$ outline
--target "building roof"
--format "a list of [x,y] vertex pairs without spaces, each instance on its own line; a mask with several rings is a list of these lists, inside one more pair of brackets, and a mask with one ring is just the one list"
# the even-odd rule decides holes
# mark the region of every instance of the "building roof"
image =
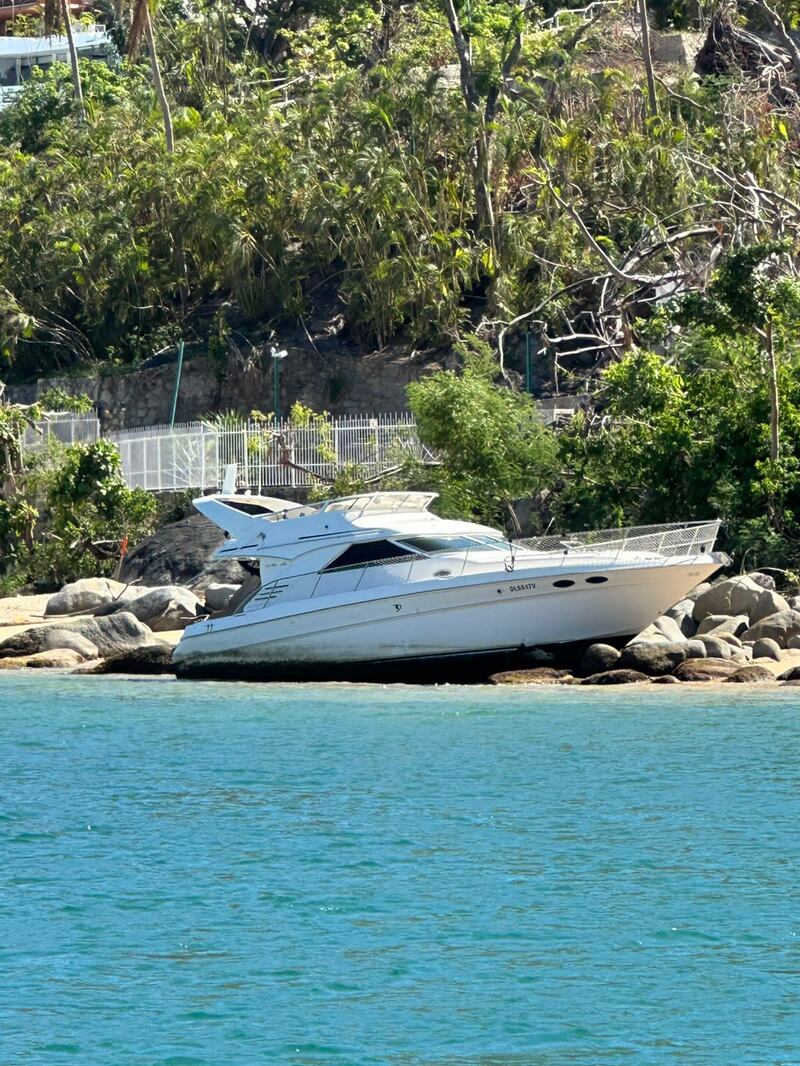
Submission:
[[[30,59],[38,57],[68,53],[68,42],[66,36],[52,35],[44,37],[26,37],[0,36],[0,59]],[[110,46],[112,42],[104,28],[98,27],[89,30],[76,30],[73,34],[77,51],[82,51]]]

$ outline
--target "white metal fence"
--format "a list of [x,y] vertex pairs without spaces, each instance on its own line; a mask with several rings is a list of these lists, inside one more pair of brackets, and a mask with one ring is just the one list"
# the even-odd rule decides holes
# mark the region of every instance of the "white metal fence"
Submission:
[[[225,466],[236,464],[239,487],[259,490],[309,487],[319,480],[332,479],[349,465],[359,467],[359,472],[371,478],[411,457],[436,462],[436,456],[420,442],[413,415],[406,413],[315,418],[307,426],[299,426],[287,420],[239,423],[223,419],[217,424],[199,422],[143,427],[106,434],[120,450],[123,476],[129,486],[155,491],[216,489],[222,484]],[[99,419],[67,413],[49,413],[47,418],[25,433],[21,446],[30,452],[42,448],[50,437],[66,444],[95,442],[101,435]],[[544,422],[554,422],[575,412],[571,407],[557,408],[558,401],[539,401]]]
[[308,487],[318,480],[333,479],[346,465],[356,465],[369,477],[398,464],[409,456],[432,461],[435,456],[419,442],[414,419],[410,414],[387,414],[376,416],[355,416],[321,420],[302,427],[288,421],[256,423],[226,429],[199,422],[172,427],[156,427],[110,434],[110,439],[119,446],[124,477],[129,486],[158,491],[215,488],[221,484],[226,465],[236,464],[239,487],[255,490]]
[[29,451],[44,447],[49,440],[53,439],[68,445],[79,443],[91,443],[100,437],[100,423],[96,416],[78,416],[72,412],[51,412],[33,427],[27,429],[23,435],[22,448]]

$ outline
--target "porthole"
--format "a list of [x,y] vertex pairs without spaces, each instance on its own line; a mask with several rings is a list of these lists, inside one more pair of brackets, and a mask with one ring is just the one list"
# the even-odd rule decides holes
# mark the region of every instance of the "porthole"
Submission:
[[572,580],[564,579],[554,581],[553,585],[557,588],[568,588],[574,586],[575,582]]
[[599,584],[607,582],[608,578],[605,576],[598,575],[594,575],[589,577],[585,579],[586,583],[593,584]]

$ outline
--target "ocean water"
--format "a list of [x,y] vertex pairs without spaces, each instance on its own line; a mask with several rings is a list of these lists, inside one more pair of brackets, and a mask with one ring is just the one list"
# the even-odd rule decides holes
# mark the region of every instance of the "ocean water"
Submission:
[[273,686],[42,676],[0,676],[0,1065],[175,1066],[414,1064],[502,1066],[666,1063],[728,1065],[800,1064],[800,703],[797,689],[536,689]]

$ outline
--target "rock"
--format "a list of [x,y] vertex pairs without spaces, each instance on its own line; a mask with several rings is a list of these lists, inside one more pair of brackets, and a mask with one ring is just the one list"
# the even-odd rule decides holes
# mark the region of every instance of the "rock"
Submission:
[[123,591],[114,599],[91,610],[91,613],[97,617],[103,616],[127,609],[133,602],[149,591],[149,589],[139,586],[123,586]]
[[773,614],[786,610],[792,610],[787,600],[778,593],[774,591],[764,590],[760,599],[756,605],[748,611],[750,623],[753,624]]
[[762,666],[756,665],[749,665],[737,669],[727,677],[722,680],[726,683],[753,683],[774,682],[775,678],[771,671]]
[[729,659],[731,656],[731,645],[725,641],[718,637],[705,635],[697,638],[706,646],[706,653],[708,658]]
[[172,648],[167,645],[137,647],[101,660],[90,672],[94,674],[105,674],[120,673],[141,675],[174,674],[174,667],[172,661]]
[[747,630],[750,624],[749,618],[745,615],[730,616],[718,615],[709,615],[698,624],[696,635],[718,635],[722,633],[730,633],[737,636]]
[[800,681],[800,665],[797,665],[778,675],[777,680],[787,682]]
[[224,610],[226,606],[241,586],[233,584],[210,583],[206,588],[204,597],[206,608],[212,611],[219,611]]
[[579,671],[582,676],[587,676],[613,669],[620,659],[620,651],[612,646],[598,643],[590,646],[585,652],[581,661]]
[[637,671],[653,676],[672,673],[676,666],[686,658],[686,642],[680,643],[644,643],[630,644],[623,649],[619,664],[620,669]]
[[781,648],[775,640],[770,638],[761,638],[755,641],[752,650],[752,656],[754,659],[763,658],[770,658],[776,661],[780,661],[781,657]]
[[786,648],[794,650],[800,650],[800,635],[796,635],[789,638],[786,643]]
[[[160,642],[154,638],[150,629],[139,621],[131,613],[121,612],[104,618],[80,618],[59,623],[58,629],[80,635],[95,645],[99,654],[104,657],[132,648]],[[0,656],[29,656],[48,649],[50,626],[38,626],[23,631],[0,642]]]
[[685,598],[694,604],[698,598],[711,588],[712,588],[712,584],[709,582],[703,582],[699,584],[687,594]]
[[702,593],[695,602],[693,613],[694,619],[700,622],[710,615],[724,615],[729,616],[746,615],[751,623],[782,610],[790,609],[788,603],[777,593],[763,588],[748,576],[741,576],[722,581]]
[[70,669],[84,662],[83,656],[77,651],[66,648],[47,650],[20,657],[0,658],[0,670],[13,670],[27,668],[37,668]]
[[644,630],[630,641],[629,645],[645,642],[650,643],[656,641],[674,643],[682,643],[686,638],[677,622],[672,618],[666,615],[662,615],[657,618]]
[[72,614],[89,611],[112,601],[125,590],[125,584],[105,578],[86,578],[66,585],[46,602],[45,616]]
[[703,641],[696,639],[692,639],[687,642],[686,648],[687,654],[687,658],[698,658],[705,659],[708,655],[708,649]]
[[98,649],[94,643],[79,633],[59,626],[47,627],[39,643],[41,652],[66,649],[77,652],[85,661],[98,657]]
[[660,675],[652,679],[652,683],[657,684],[676,684],[680,683],[679,679],[673,675]]
[[723,630],[719,630],[705,635],[722,640],[731,646],[735,650],[741,650],[743,646],[742,642],[738,637],[731,633]]
[[758,586],[770,591],[776,591],[776,584],[774,578],[770,575],[756,571],[747,574]]
[[615,669],[604,673],[598,673],[585,678],[580,683],[583,685],[616,685],[636,683],[650,682],[651,678],[642,672],[630,669]]
[[762,638],[770,638],[776,641],[781,648],[786,647],[788,639],[800,635],[800,612],[790,609],[773,614],[761,619],[747,630],[742,636],[743,641],[748,640],[756,641]]
[[564,678],[572,678],[569,669],[555,669],[551,666],[538,666],[531,669],[508,669],[490,677],[491,684],[556,684],[562,682]]
[[664,613],[666,617],[672,619],[677,625],[683,637],[688,639],[693,637],[697,630],[697,622],[693,619],[692,614],[694,606],[694,601],[687,598],[680,601]]
[[197,514],[164,527],[142,541],[126,555],[119,575],[123,581],[130,582],[136,580],[146,587],[190,584],[199,591],[214,583],[226,583],[241,584],[248,574],[236,560],[211,560],[214,551],[224,543],[224,533],[204,516]]
[[737,665],[728,660],[714,658],[702,659],[690,659],[679,665],[673,675],[682,682],[708,682],[722,680],[737,670]]
[[740,665],[748,665],[752,660],[752,656],[747,654],[743,649],[737,649],[733,648],[731,656],[731,661]]
[[122,608],[147,625],[155,632],[183,629],[197,619],[198,614],[204,613],[201,602],[191,590],[178,586],[167,586],[159,588],[147,589],[133,602]]

